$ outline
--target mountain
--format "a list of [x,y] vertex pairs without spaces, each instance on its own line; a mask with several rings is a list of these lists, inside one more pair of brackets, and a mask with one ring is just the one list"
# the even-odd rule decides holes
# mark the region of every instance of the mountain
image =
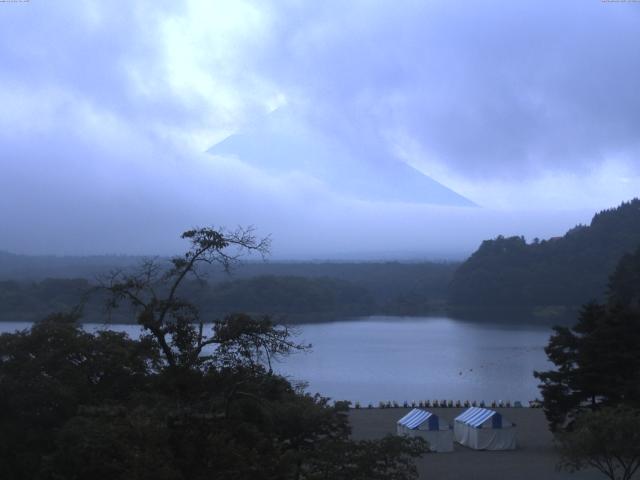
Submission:
[[385,201],[460,206],[474,206],[473,202],[420,172],[404,162],[373,148],[367,149],[361,145],[349,145],[295,121],[283,113],[274,112],[261,124],[247,131],[234,134],[209,149],[208,153],[218,156],[232,156],[256,168],[276,175],[301,173],[321,182],[336,193],[370,201]]
[[640,247],[640,200],[634,199],[617,207],[597,213],[593,218],[589,226],[579,225],[569,231],[563,236],[528,244],[523,237],[502,237],[484,241],[476,252],[457,269],[449,288],[450,303],[461,306],[504,307],[561,306],[577,306],[592,300],[602,300],[607,290],[608,280],[620,259]]

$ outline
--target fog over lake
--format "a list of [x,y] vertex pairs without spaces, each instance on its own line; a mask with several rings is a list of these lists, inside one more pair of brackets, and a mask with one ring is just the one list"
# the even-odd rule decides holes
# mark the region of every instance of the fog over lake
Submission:
[[[278,363],[274,369],[294,380],[303,380],[309,383],[309,390],[333,398],[360,402],[364,405],[381,401],[394,400],[400,402],[438,399],[491,401],[495,400],[526,401],[539,397],[536,380],[531,373],[535,370],[544,370],[550,366],[543,351],[551,333],[550,328],[527,325],[515,326],[473,323],[442,317],[389,317],[378,316],[338,322],[296,325],[298,342],[312,344],[312,352],[294,355]],[[24,322],[0,322],[0,331],[5,332],[28,328],[29,324]],[[126,331],[134,337],[139,331],[139,327],[132,325],[112,325],[113,329]],[[102,327],[98,325],[86,325],[90,331]]]

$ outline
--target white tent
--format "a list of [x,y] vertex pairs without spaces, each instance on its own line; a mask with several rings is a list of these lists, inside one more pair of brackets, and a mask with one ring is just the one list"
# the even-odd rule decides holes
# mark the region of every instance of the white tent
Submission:
[[406,415],[397,422],[397,434],[424,438],[429,444],[430,450],[434,452],[449,452],[453,451],[453,433],[449,426],[446,422],[441,422],[439,418],[431,412],[420,409],[413,409]]
[[507,420],[498,412],[484,408],[472,407],[465,411],[454,420],[454,433],[456,441],[465,446],[478,450],[512,450],[516,448],[516,426]]

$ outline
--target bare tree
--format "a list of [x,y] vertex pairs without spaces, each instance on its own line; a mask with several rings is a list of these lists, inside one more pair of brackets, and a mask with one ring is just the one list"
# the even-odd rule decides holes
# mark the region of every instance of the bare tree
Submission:
[[200,361],[201,353],[206,346],[217,342],[215,335],[205,336],[204,323],[196,307],[188,301],[180,297],[180,287],[189,278],[202,279],[205,274],[200,266],[218,264],[227,273],[245,255],[254,253],[265,257],[270,251],[270,237],[257,238],[252,227],[246,228],[240,227],[232,231],[210,228],[196,228],[185,232],[180,236],[191,244],[185,255],[172,257],[168,265],[163,265],[156,259],[145,260],[134,272],[115,271],[101,281],[101,288],[108,292],[108,309],[115,309],[124,301],[135,309],[137,321],[146,333],[156,341],[169,366],[192,366]]

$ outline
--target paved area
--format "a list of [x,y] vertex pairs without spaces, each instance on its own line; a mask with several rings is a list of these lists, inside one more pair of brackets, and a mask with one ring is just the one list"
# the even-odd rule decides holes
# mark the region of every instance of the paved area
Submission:
[[[556,480],[565,479],[588,480],[607,479],[596,471],[582,472],[573,474],[555,469],[558,459],[553,444],[553,436],[549,431],[542,409],[516,408],[498,409],[508,419],[517,425],[518,450],[512,451],[491,452],[487,451],[477,451],[455,444],[455,451],[451,453],[439,453],[427,454],[417,462],[421,478],[433,480],[499,480],[503,479],[528,480]],[[370,439],[379,438],[389,433],[395,433],[396,421],[411,409],[397,408],[395,409],[355,409],[350,412],[350,421],[353,429],[352,434],[355,439]],[[451,423],[464,409],[451,408],[429,410]]]

